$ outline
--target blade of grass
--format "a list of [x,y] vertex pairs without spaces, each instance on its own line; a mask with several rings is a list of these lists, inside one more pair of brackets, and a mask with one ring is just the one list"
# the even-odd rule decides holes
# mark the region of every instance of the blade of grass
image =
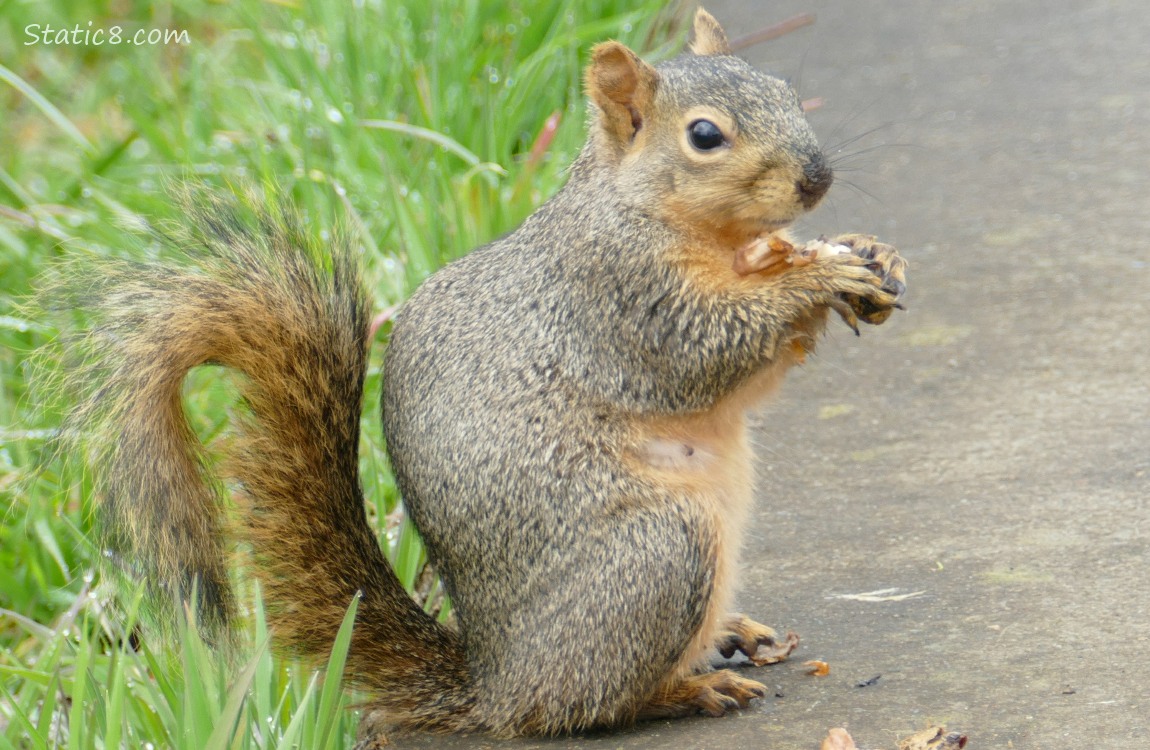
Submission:
[[433,143],[456,155],[471,167],[484,167],[486,171],[493,172],[504,177],[508,173],[501,166],[488,162],[484,162],[476,155],[457,141],[439,132],[426,128],[401,122],[385,120],[361,120],[360,125],[365,128],[395,132]]
[[215,727],[204,746],[205,750],[227,750],[235,733],[248,691],[252,684],[256,673],[264,656],[268,644],[266,640],[256,648],[256,653],[241,672],[227,693],[226,702],[215,723]]
[[80,638],[76,648],[76,660],[73,666],[70,695],[72,703],[69,718],[69,747],[78,748],[84,747],[88,729],[85,715],[88,708],[87,692],[92,652],[92,645],[87,636],[87,623],[82,621],[80,629]]
[[140,135],[137,130],[133,130],[125,137],[116,142],[111,148],[107,149],[103,156],[94,161],[86,171],[83,178],[78,177],[64,190],[65,200],[71,204],[81,193],[84,183],[95,177],[101,176],[115,163],[119,160]]
[[[107,689],[105,746],[111,748],[121,746],[120,738],[125,724],[127,670],[130,663],[128,639],[117,632],[119,638],[112,641],[116,643],[111,664],[110,685]],[[127,633],[135,620],[135,611],[131,611],[128,623],[123,633]],[[142,596],[141,592],[137,594],[133,609],[137,609]]]
[[35,89],[22,78],[0,63],[0,81],[6,82],[32,102],[44,115],[87,154],[95,153],[93,145],[65,115]]
[[277,747],[289,748],[302,746],[300,740],[303,733],[314,703],[318,678],[318,673],[313,673],[307,685],[306,691],[295,708],[295,712],[286,728],[276,744]]
[[422,567],[425,557],[423,546],[417,531],[405,513],[399,525],[393,560],[393,566],[397,576],[401,581],[406,589],[411,590]]
[[361,596],[358,592],[349,606],[333,644],[325,672],[318,708],[318,716],[320,723],[317,748],[332,747],[336,727],[340,717],[339,705],[343,698],[342,681],[353,630],[355,618]]
[[202,747],[207,741],[212,732],[219,713],[218,691],[211,657],[199,633],[193,608],[185,608],[185,615],[180,629],[181,653],[184,680],[181,725],[190,747]]
[[47,740],[39,732],[36,726],[20,706],[16,697],[0,682],[0,697],[6,705],[9,715],[15,720],[14,724],[23,730],[23,739],[31,743],[31,747],[37,750],[47,750],[49,746]]
[[[274,665],[270,650],[265,648],[261,650],[254,678],[254,685],[252,691],[252,707],[254,716],[269,719],[276,715],[273,704],[275,693]],[[269,637],[266,615],[258,582],[254,587],[254,636],[257,643],[268,643]]]
[[40,714],[37,729],[39,735],[50,739],[54,737],[53,725],[60,721],[57,711],[57,705],[60,694],[59,674],[54,674],[44,693],[44,699],[39,708]]

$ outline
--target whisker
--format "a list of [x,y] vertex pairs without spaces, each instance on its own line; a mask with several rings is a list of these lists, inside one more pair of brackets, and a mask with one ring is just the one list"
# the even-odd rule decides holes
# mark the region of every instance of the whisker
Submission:
[[903,149],[917,149],[921,150],[926,148],[920,144],[906,143],[882,143],[877,144],[841,155],[835,156],[828,160],[832,166],[837,163],[841,163],[846,160],[851,159],[879,150],[892,148]]
[[[844,131],[846,127],[860,118],[865,113],[875,106],[878,102],[875,100],[845,117],[827,134],[825,141],[830,142],[836,137]],[[832,148],[839,148],[874,131],[873,130],[837,145]],[[887,127],[885,125],[879,127]]]
[[842,141],[829,146],[823,150],[827,152],[835,152],[843,150],[844,148],[880,131],[890,128],[896,123],[893,122],[887,122],[866,130]]
[[841,184],[856,191],[861,194],[873,200],[880,205],[885,207],[886,203],[877,196],[863,188],[857,184],[849,180],[842,180]]

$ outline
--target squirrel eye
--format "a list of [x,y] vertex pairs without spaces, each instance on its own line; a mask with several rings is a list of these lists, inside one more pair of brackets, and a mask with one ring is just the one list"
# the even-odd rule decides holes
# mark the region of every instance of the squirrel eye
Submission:
[[708,151],[713,150],[725,144],[726,140],[720,128],[709,120],[700,119],[692,122],[688,127],[688,133],[691,146],[700,151]]

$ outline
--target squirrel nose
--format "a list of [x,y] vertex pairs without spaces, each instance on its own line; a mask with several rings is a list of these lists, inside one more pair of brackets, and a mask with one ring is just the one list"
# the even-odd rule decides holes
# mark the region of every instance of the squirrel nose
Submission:
[[808,210],[814,207],[829,189],[833,181],[833,172],[821,153],[811,156],[803,168],[803,176],[796,184],[803,207]]

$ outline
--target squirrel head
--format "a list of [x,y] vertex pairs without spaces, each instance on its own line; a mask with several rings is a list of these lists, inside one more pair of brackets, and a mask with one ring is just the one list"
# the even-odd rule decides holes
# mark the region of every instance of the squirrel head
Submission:
[[590,147],[595,162],[614,171],[620,199],[694,235],[703,230],[723,244],[740,245],[760,235],[783,228],[816,205],[831,185],[832,173],[803,114],[798,96],[785,82],[758,71],[732,54],[725,32],[711,15],[699,8],[689,50],[670,61],[652,67],[620,42],[607,42],[594,47],[585,85],[596,112],[591,126]]

